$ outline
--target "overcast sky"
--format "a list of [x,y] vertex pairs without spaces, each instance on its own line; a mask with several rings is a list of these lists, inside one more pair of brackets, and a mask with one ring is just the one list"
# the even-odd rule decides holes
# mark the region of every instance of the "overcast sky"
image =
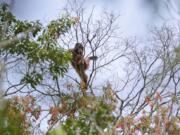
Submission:
[[[91,9],[95,6],[95,11],[94,11],[97,16],[95,17],[98,18],[98,14],[101,15],[101,11],[106,10],[104,11],[113,12],[116,14],[120,14],[119,23],[121,29],[120,31],[121,37],[124,36],[128,37],[131,36],[135,36],[139,38],[140,39],[145,39],[150,35],[148,29],[153,25],[162,25],[165,23],[178,23],[179,16],[175,18],[170,17],[170,13],[166,11],[168,10],[163,7],[164,6],[162,1],[166,1],[164,0],[86,0],[86,4],[85,7],[90,10]],[[15,0],[12,7],[13,7],[12,10],[15,16],[20,19],[27,20],[39,20],[44,24],[45,24],[51,20],[57,18],[62,9],[66,4],[67,0]],[[170,0],[172,1],[176,1],[176,3],[172,3],[173,7],[177,8],[180,7],[180,0]],[[9,2],[13,0],[0,0],[1,2],[4,1]],[[80,1],[82,0],[78,0],[76,1]]]
[[[153,25],[162,25],[165,23],[178,23],[179,16],[172,17],[167,10],[162,6],[164,6],[162,1],[166,1],[164,0],[86,0],[86,4],[85,7],[91,10],[94,5],[95,7],[95,13],[98,17],[98,14],[101,15],[101,11],[106,10],[104,11],[113,12],[116,14],[120,14],[119,23],[121,30],[121,36],[135,36],[142,39],[146,39],[148,36],[146,35],[150,35],[148,29]],[[14,1],[12,10],[15,16],[20,19],[27,20],[39,20],[44,24],[48,22],[53,19],[57,18],[59,13],[61,12],[61,10],[65,5],[67,1],[68,0],[16,0]],[[172,1],[176,1],[176,3],[173,3],[172,6],[178,9],[180,9],[180,0],[170,0]],[[4,1],[9,2],[12,0],[0,0],[1,2]],[[114,72],[116,72],[115,69]]]
[[[172,22],[176,21],[176,19],[169,17],[169,13],[165,10],[162,10],[163,8],[162,0],[86,0],[87,5],[86,8],[92,8],[94,5],[97,13],[101,13],[99,11],[105,10],[114,12],[115,14],[119,14],[121,15],[120,20],[120,25],[123,33],[126,35],[135,36],[133,35],[139,36],[137,35],[143,36],[146,32],[147,34],[148,27],[152,25],[161,25],[166,22]],[[67,1],[68,0],[15,0],[12,10],[15,15],[20,19],[31,20],[41,20],[41,22],[46,23],[51,20],[57,18],[60,11],[64,6]],[[180,0],[172,0],[170,1],[174,1],[177,3],[173,3],[175,8],[180,7]],[[12,1],[10,0],[0,0],[1,1]]]

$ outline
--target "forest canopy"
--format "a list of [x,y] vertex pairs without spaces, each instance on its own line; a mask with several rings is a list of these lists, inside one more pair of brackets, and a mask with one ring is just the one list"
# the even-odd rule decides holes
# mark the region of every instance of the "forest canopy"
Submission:
[[[12,13],[8,4],[0,4],[0,75],[1,79],[0,84],[0,134],[37,135],[43,134],[52,135],[109,135],[126,134],[130,135],[139,134],[156,134],[161,135],[166,134],[175,135],[180,132],[180,43],[180,29],[178,26],[166,25],[159,27],[153,27],[149,34],[150,39],[143,41],[130,37],[125,38],[119,37],[120,33],[118,23],[118,15],[106,12],[102,14],[101,18],[94,19],[94,9],[86,13],[82,3],[78,4],[77,2],[69,1],[65,9],[65,13],[56,19],[51,21],[46,26],[39,21],[18,20]],[[85,92],[82,87],[82,81],[80,76],[71,64],[73,57],[72,50],[77,42],[83,44],[83,60],[90,57],[97,58],[89,63],[89,68],[86,72],[88,78]],[[117,76],[111,76],[107,80],[104,76],[115,73],[116,69],[123,72]]]

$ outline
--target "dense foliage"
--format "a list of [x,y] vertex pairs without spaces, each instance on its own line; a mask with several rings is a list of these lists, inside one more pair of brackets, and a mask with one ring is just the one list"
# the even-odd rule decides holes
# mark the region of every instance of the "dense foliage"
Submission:
[[[19,39],[13,41],[1,50],[1,55],[9,54],[14,56],[12,57],[17,57],[20,59],[25,58],[28,63],[30,68],[29,67],[30,72],[29,72],[22,78],[21,83],[29,83],[33,88],[43,80],[43,74],[47,73],[47,72],[51,75],[54,80],[59,76],[63,76],[64,73],[67,72],[68,64],[71,59],[71,53],[65,50],[57,44],[57,39],[59,35],[62,35],[69,30],[71,26],[76,22],[76,20],[67,16],[63,16],[62,18],[52,21],[44,29],[38,21],[36,22],[21,21],[16,19],[10,12],[8,9],[8,5],[4,4],[6,5],[1,5],[0,9],[1,21],[1,31],[3,31],[6,33],[2,33],[1,41],[10,40],[16,37],[25,35]],[[42,34],[38,34],[39,31]]]

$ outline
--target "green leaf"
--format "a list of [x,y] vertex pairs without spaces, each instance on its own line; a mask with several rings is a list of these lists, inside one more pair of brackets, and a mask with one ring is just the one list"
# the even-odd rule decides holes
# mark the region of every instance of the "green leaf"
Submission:
[[67,135],[66,131],[61,127],[63,126],[59,126],[59,127],[54,129],[51,131],[46,134],[48,135]]

